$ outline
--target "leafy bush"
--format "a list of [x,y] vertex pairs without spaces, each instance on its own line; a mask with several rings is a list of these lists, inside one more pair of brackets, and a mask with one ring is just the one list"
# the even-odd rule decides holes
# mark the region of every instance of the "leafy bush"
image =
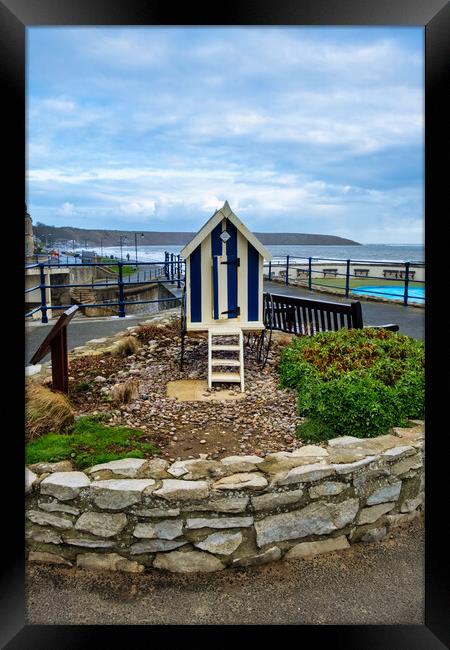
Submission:
[[372,437],[386,433],[393,426],[404,426],[409,418],[424,418],[424,343],[407,336],[385,330],[369,328],[350,330],[342,329],[337,332],[321,332],[312,337],[297,337],[282,351],[279,368],[282,387],[298,390],[298,413],[309,419],[299,427],[298,435],[309,440],[318,440],[346,434],[358,437]]

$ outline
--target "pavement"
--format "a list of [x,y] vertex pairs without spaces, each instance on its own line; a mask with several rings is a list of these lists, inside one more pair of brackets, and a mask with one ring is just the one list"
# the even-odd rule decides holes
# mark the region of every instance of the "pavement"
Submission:
[[[424,308],[412,306],[405,306],[393,303],[371,301],[360,299],[363,313],[363,320],[365,325],[377,325],[393,323],[400,325],[399,332],[413,337],[417,339],[424,339]],[[73,318],[68,329],[68,350],[84,345],[89,339],[107,337],[113,335],[148,318],[151,312],[144,312],[137,314],[129,315],[124,318],[113,317],[93,318]],[[55,319],[47,324],[43,324],[39,321],[27,322],[25,336],[25,365],[29,364],[30,359],[53,326]],[[264,290],[276,294],[280,294],[343,302],[349,302],[340,296],[318,292],[311,292],[306,289],[292,286],[287,286],[280,283],[265,281]],[[173,294],[178,298],[181,294],[181,290],[177,289],[176,285],[168,285]],[[47,355],[41,363],[49,360],[51,355]]]
[[377,624],[424,625],[424,530],[421,520],[416,520],[406,527],[395,529],[391,535],[380,542],[356,544],[345,550],[287,562],[282,561],[259,567],[232,569],[210,574],[172,574],[151,569],[143,574],[111,573],[28,563],[26,573],[26,624],[124,624],[129,625],[214,624],[329,624],[346,625]]

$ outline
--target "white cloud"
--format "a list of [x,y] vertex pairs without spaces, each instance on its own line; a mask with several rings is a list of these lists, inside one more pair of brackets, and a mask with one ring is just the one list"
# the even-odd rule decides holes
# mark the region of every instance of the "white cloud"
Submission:
[[58,212],[59,212],[60,215],[65,216],[72,216],[76,214],[76,212],[75,205],[69,202],[66,202],[62,204],[62,205]]

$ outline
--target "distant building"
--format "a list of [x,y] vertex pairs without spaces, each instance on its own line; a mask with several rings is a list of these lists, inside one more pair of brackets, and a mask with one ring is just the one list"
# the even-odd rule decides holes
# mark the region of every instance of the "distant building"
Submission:
[[32,219],[30,215],[27,211],[27,207],[25,203],[25,257],[31,257],[34,253],[34,244],[32,223]]

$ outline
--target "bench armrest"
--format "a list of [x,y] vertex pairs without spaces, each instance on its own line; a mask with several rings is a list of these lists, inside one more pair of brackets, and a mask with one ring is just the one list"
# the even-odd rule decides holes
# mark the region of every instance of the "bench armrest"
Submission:
[[376,329],[386,329],[392,331],[398,331],[399,329],[399,325],[395,324],[387,324],[383,325],[370,325],[364,326],[364,328],[368,327]]

